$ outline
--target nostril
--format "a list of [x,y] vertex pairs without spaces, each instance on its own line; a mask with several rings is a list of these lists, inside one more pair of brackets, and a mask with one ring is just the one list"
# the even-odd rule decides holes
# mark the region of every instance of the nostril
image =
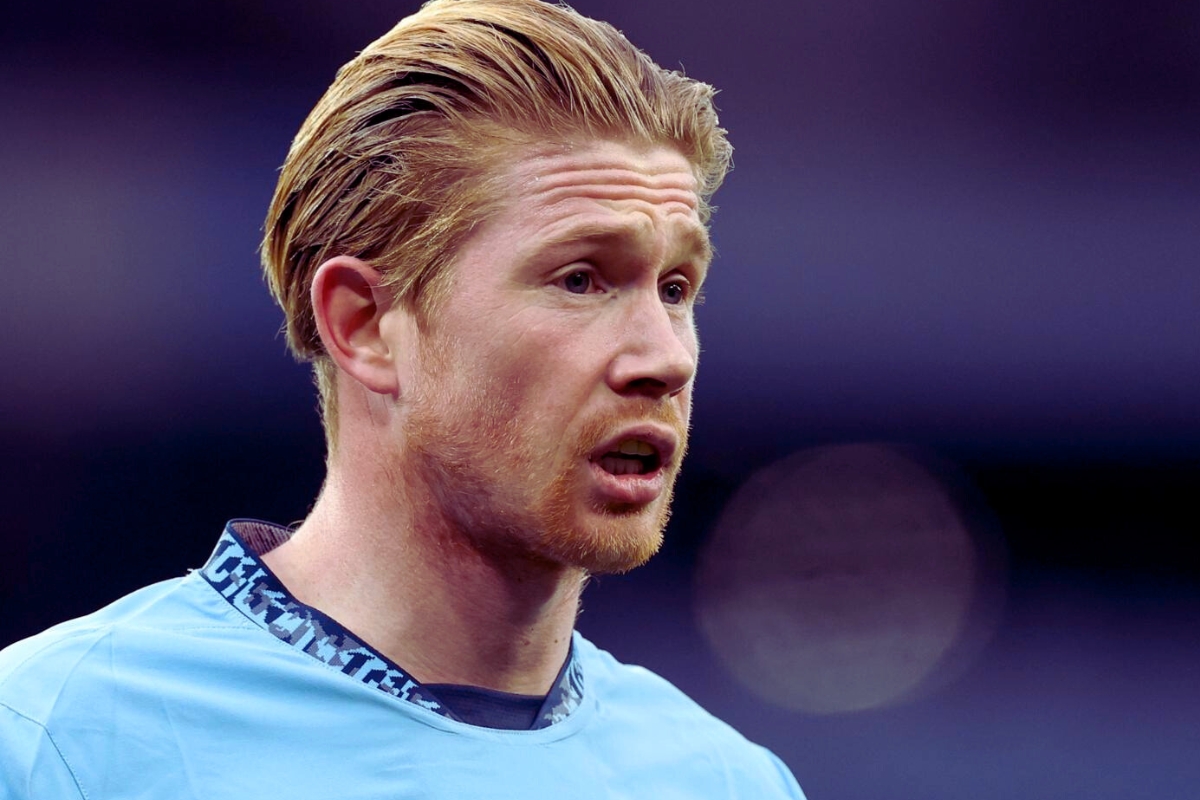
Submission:
[[668,384],[661,379],[649,377],[641,377],[627,382],[625,388],[628,393],[654,397],[659,397],[668,393],[669,389]]

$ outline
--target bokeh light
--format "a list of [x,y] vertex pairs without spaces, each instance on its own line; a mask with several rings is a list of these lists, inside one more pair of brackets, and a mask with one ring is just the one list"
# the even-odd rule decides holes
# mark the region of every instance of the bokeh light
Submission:
[[988,515],[980,505],[971,503],[963,480],[947,466],[886,445],[850,444],[803,450],[754,474],[729,502],[702,554],[697,576],[696,611],[701,629],[720,659],[743,685],[773,704],[818,715],[857,711],[893,704],[957,672],[985,640],[996,620],[1003,591],[1003,571]]

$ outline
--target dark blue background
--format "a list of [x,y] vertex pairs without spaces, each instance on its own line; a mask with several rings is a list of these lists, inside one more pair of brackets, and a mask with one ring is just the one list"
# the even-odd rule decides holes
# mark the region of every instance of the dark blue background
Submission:
[[[703,348],[693,449],[665,553],[638,574],[599,580],[586,597],[582,629],[618,655],[656,668],[787,761],[814,798],[1192,797],[1200,777],[1200,522],[1200,28],[1200,4],[1186,0],[1021,0],[681,3],[664,0],[591,0],[576,7],[612,22],[660,62],[717,85],[722,118],[738,150],[713,228],[719,255],[701,314]],[[127,0],[94,5],[52,0],[0,10],[0,225],[4,310],[0,317],[2,500],[0,516],[0,645],[202,562],[228,516],[302,519],[322,479],[322,443],[307,372],[288,359],[255,259],[261,221],[289,140],[340,64],[416,5],[324,0],[261,3]],[[996,635],[967,673],[918,701],[889,709],[823,719],[771,708],[736,685],[713,659],[691,619],[691,567],[721,505],[751,471],[802,446],[856,441],[897,441],[922,446],[959,465],[998,517],[1010,559],[1008,601]]]

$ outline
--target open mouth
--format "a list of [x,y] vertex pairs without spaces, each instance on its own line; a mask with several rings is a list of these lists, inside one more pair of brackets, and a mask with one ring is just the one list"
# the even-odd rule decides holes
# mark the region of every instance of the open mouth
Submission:
[[619,441],[614,448],[607,451],[595,459],[595,463],[603,470],[613,475],[639,475],[656,472],[662,465],[662,459],[657,447],[646,441],[635,438],[627,438]]

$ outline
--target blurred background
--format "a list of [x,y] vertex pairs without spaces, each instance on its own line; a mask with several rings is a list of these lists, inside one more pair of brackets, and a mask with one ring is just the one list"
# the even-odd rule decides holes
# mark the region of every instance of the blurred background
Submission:
[[[592,582],[579,627],[616,656],[654,668],[788,763],[812,799],[1193,798],[1200,780],[1200,212],[1200,5],[1190,0],[964,0],[672,2],[665,0],[579,0],[578,10],[610,21],[661,63],[718,86],[722,120],[738,150],[713,225],[719,255],[700,314],[703,350],[692,447],[664,552],[642,571]],[[341,64],[417,5],[413,2],[45,1],[0,9],[0,240],[6,301],[0,320],[0,646],[203,562],[227,518],[246,515],[287,523],[303,518],[323,476],[323,444],[307,371],[288,358],[254,253],[275,176],[293,134]]]

